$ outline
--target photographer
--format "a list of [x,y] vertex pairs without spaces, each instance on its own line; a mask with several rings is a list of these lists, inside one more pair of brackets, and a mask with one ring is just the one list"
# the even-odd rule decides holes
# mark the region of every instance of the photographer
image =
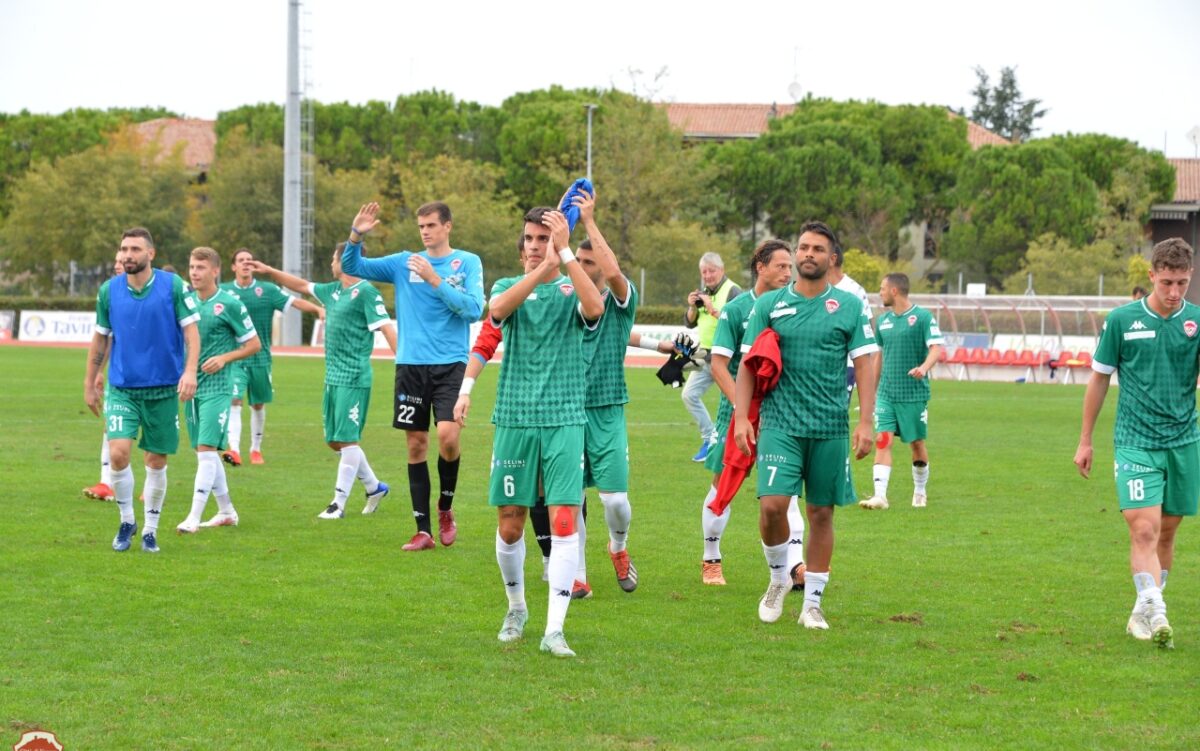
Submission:
[[[714,252],[707,252],[701,256],[699,263],[701,282],[700,288],[688,294],[688,307],[685,313],[685,323],[688,328],[697,328],[698,347],[707,350],[711,348],[721,309],[741,292],[740,288],[726,277],[722,258]],[[716,436],[713,422],[702,400],[706,392],[714,383],[711,370],[711,361],[706,357],[704,366],[690,375],[683,389],[682,399],[687,410],[700,427],[701,448],[691,460],[703,463]]]

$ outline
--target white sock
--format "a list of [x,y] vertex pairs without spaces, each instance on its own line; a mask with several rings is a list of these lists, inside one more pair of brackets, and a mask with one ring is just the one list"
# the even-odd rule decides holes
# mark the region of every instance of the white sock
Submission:
[[1153,575],[1149,572],[1138,572],[1133,575],[1134,584],[1139,601],[1147,601],[1163,605],[1162,587],[1154,581]]
[[763,549],[770,572],[771,583],[787,583],[789,573],[786,566],[789,543],[785,542],[774,546],[762,544]]
[[345,507],[349,493],[353,486],[362,454],[357,446],[346,446],[339,453],[339,461],[333,502],[341,508]]
[[136,519],[133,509],[133,495],[135,480],[131,467],[127,465],[124,469],[112,471],[112,487],[122,523],[135,523]]
[[727,507],[722,515],[716,516],[707,505],[715,495],[715,489],[712,489],[702,508],[702,525],[704,536],[704,550],[703,561],[721,561],[720,541],[731,514],[731,506]]
[[260,451],[265,427],[266,409],[265,403],[261,409],[251,409],[251,451]]
[[197,451],[197,461],[198,461],[191,508],[185,522],[189,524],[199,524],[208,500],[209,493],[214,492],[218,468],[221,460],[216,451]]
[[215,463],[216,472],[213,485],[213,494],[216,499],[219,512],[224,515],[234,515],[236,512],[232,504],[228,486],[226,473],[224,469],[224,463],[219,458]]
[[881,498],[887,498],[887,490],[891,472],[891,465],[873,464],[873,475],[875,492],[875,496]]
[[563,626],[570,601],[573,573],[576,567],[580,546],[578,533],[566,536],[554,535],[552,541],[549,571],[549,599],[545,634],[563,630]]
[[230,406],[227,423],[228,449],[240,454],[240,444],[242,429],[242,407],[239,403]]
[[365,455],[360,446],[354,446],[358,449],[359,461],[356,476],[368,493],[372,493],[378,490],[379,481],[372,469]]
[[1160,585],[1160,589],[1165,589],[1167,582],[1168,573],[1168,569],[1162,569],[1161,572]]
[[925,495],[927,482],[929,477],[929,467],[927,463],[925,466],[918,466],[914,463],[912,467],[912,474],[914,485],[914,494],[918,494]]
[[817,573],[806,571],[805,576],[805,582],[804,609],[811,607],[820,607],[824,590],[828,584],[829,578],[829,572]]
[[101,449],[100,476],[100,483],[110,486],[112,486],[112,474],[110,464],[110,453],[107,432],[103,437]]
[[496,540],[496,556],[509,604],[510,609],[526,609],[524,582],[524,564],[526,552],[524,537],[511,544],[504,542],[497,529]]
[[790,530],[787,557],[787,570],[789,574],[798,565],[804,562],[804,539],[805,525],[804,516],[800,508],[798,496],[792,496],[789,505],[787,515]]
[[618,553],[625,550],[631,516],[631,506],[626,492],[607,493],[601,492],[599,496],[604,509],[605,520],[609,531],[610,541],[609,549],[613,553]]
[[[577,536],[578,542],[576,574],[574,578],[581,582],[587,583],[585,548],[586,542],[586,521],[582,512],[582,506],[580,506],[577,516]],[[552,533],[551,548],[553,552],[555,538]]]
[[159,520],[164,503],[167,486],[167,466],[160,469],[146,468],[146,474],[144,486],[144,493],[145,501],[143,534],[156,533],[159,524]]

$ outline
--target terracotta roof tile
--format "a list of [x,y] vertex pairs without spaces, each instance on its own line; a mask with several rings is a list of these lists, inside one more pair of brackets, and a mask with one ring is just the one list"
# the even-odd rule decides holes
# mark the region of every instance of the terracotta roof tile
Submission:
[[[721,140],[739,138],[755,138],[766,131],[773,112],[777,118],[793,113],[795,106],[791,104],[710,104],[666,103],[658,105],[666,110],[669,121],[674,128],[683,132],[685,138]],[[968,119],[967,140],[973,150],[986,145],[1011,145],[1010,141]],[[957,114],[948,111],[949,118],[958,118]]]
[[1176,189],[1173,203],[1195,203],[1200,202],[1200,159],[1194,158],[1170,158],[1166,160],[1176,169]]
[[216,142],[215,121],[197,119],[161,118],[140,123],[133,126],[134,131],[145,141],[158,140],[164,153],[170,153],[179,142],[186,143],[183,153],[184,162],[189,169],[205,170],[213,163]]

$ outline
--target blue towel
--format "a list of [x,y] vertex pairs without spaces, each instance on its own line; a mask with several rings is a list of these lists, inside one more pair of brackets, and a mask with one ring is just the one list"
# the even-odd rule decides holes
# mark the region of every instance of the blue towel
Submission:
[[580,217],[579,207],[573,205],[572,201],[575,197],[586,193],[590,196],[594,196],[594,189],[592,183],[586,178],[578,178],[571,186],[561,203],[559,209],[565,216],[568,222],[569,231],[573,231]]

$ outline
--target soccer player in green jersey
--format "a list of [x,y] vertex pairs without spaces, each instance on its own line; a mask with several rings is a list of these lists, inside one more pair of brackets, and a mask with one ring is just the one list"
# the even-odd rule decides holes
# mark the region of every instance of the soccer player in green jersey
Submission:
[[931,391],[927,376],[944,349],[944,339],[937,322],[929,311],[911,303],[908,297],[910,286],[908,276],[899,272],[885,275],[880,287],[881,300],[887,310],[875,324],[876,337],[881,348],[881,357],[875,358],[875,370],[879,385],[874,417],[876,454],[873,470],[874,495],[858,503],[864,509],[888,509],[887,490],[892,466],[891,443],[893,437],[910,444],[912,455],[913,507],[922,508],[926,506],[926,488],[929,476],[929,459],[926,444],[928,420],[927,406]]
[[[190,253],[189,276],[200,317],[198,322],[201,342],[200,364],[196,395],[186,406],[186,423],[193,448],[197,453],[197,466],[192,503],[189,515],[176,527],[179,534],[193,534],[203,527],[237,526],[239,519],[231,500],[227,480],[219,452],[225,447],[227,438],[226,425],[232,398],[231,373],[233,364],[250,357],[260,349],[259,338],[247,309],[237,297],[218,286],[221,270],[220,256],[211,247],[197,247]],[[200,522],[210,493],[216,497],[219,512],[208,521]]]
[[1114,470],[1119,506],[1129,529],[1131,569],[1137,597],[1126,631],[1139,640],[1152,640],[1164,649],[1173,646],[1173,632],[1167,618],[1163,592],[1173,560],[1176,535],[1183,517],[1196,515],[1200,490],[1200,430],[1197,425],[1196,388],[1200,367],[1200,308],[1184,299],[1193,271],[1193,249],[1180,238],[1172,238],[1154,245],[1149,276],[1152,287],[1148,296],[1115,309],[1108,314],[1093,360],[1093,370],[1084,397],[1081,433],[1074,461],[1082,476],[1089,477],[1093,461],[1092,434],[1114,372],[1119,373],[1119,392],[1114,433]]
[[740,366],[735,384],[734,440],[745,455],[756,449],[761,538],[771,576],[769,587],[759,603],[759,618],[772,623],[782,615],[784,595],[792,588],[786,567],[789,537],[787,509],[791,494],[805,498],[808,526],[804,602],[799,622],[807,628],[828,629],[821,605],[828,579],[834,544],[833,509],[854,502],[848,455],[848,401],[845,388],[845,359],[849,354],[857,369],[861,414],[850,441],[859,460],[870,452],[875,391],[874,369],[867,366],[873,353],[878,351],[871,322],[860,299],[831,285],[826,278],[837,235],[825,224],[814,221],[802,226],[795,254],[799,279],[793,284],[761,296],[752,309],[741,347],[744,357],[767,328],[777,335],[781,368],[778,383],[763,399],[757,446],[747,414],[757,385],[754,370]]
[[178,449],[178,402],[192,400],[196,390],[199,351],[198,316],[195,299],[187,293],[179,276],[150,267],[156,251],[150,231],[139,227],[124,231],[118,255],[126,272],[102,284],[97,296],[97,323],[89,349],[84,386],[84,401],[94,414],[99,415],[102,395],[98,377],[111,345],[109,364],[109,391],[103,395],[104,414],[109,440],[113,490],[122,521],[112,546],[118,553],[128,550],[137,528],[133,507],[134,476],[129,465],[133,441],[138,435],[146,466],[144,519],[142,551],[159,553],[156,535],[167,486],[167,457]]
[[[792,261],[791,250],[786,242],[772,239],[764,241],[756,249],[749,263],[754,286],[748,294],[744,293],[731,300],[721,309],[712,344],[712,376],[721,393],[716,424],[717,440],[705,459],[705,467],[713,473],[712,483],[702,505],[702,528],[704,535],[704,555],[702,561],[702,580],[703,584],[720,586],[726,584],[723,574],[720,541],[731,514],[728,507],[718,516],[708,506],[717,497],[717,489],[724,466],[724,453],[730,421],[732,417],[736,374],[742,358],[741,346],[751,309],[761,295],[786,286],[791,280]],[[789,572],[794,570],[793,581],[803,582],[803,520],[794,497],[789,503]]]
[[[597,487],[609,533],[608,553],[614,567],[618,584],[624,592],[634,592],[639,577],[627,551],[627,539],[632,513],[628,495],[629,479],[629,451],[624,406],[628,401],[624,364],[626,350],[633,328],[639,297],[635,286],[622,273],[617,260],[594,220],[595,196],[582,191],[572,202],[580,209],[579,220],[589,237],[578,247],[578,262],[603,299],[604,313],[597,326],[585,333],[586,345],[592,349],[590,365],[586,370],[585,415],[585,487]],[[580,523],[579,563],[573,593],[581,581],[589,594],[584,564],[586,533]]]
[[272,361],[271,346],[275,311],[285,312],[290,305],[303,312],[323,317],[323,308],[285,293],[275,284],[254,279],[251,265],[254,260],[253,252],[246,248],[240,248],[234,254],[232,261],[235,279],[219,286],[241,300],[248,311],[261,344],[261,349],[232,369],[233,399],[228,421],[228,447],[222,454],[224,461],[235,467],[242,463],[240,452],[242,427],[242,401],[249,401],[251,408],[250,464],[264,464],[261,448],[265,429],[266,405],[273,401]]
[[326,366],[324,397],[322,410],[326,441],[331,449],[340,455],[333,499],[318,516],[323,519],[342,519],[348,496],[356,477],[362,483],[367,498],[362,514],[374,513],[380,502],[390,491],[390,487],[376,477],[360,445],[362,430],[366,422],[373,380],[371,361],[376,330],[382,333],[392,351],[396,351],[396,332],[379,291],[369,283],[344,273],[340,264],[345,243],[339,243],[334,252],[331,267],[335,282],[316,284],[255,261],[251,264],[254,271],[267,276],[293,292],[309,294],[323,304],[326,314],[325,358]]
[[[570,250],[567,220],[559,211],[537,207],[525,215],[524,245],[527,256],[539,263],[532,273],[495,282],[489,308],[492,321],[501,327],[505,345],[493,419],[495,427],[489,501],[498,511],[496,554],[509,605],[498,639],[507,643],[521,638],[528,615],[524,592],[524,525],[528,511],[537,501],[540,480],[543,484],[551,523],[552,542],[549,569],[549,598],[546,631],[539,648],[556,656],[574,656],[562,633],[578,557],[577,512],[582,499],[584,451],[586,370],[589,358],[584,339],[585,329],[595,329],[604,311],[604,301]],[[568,276],[560,274],[560,265],[565,266]]]

